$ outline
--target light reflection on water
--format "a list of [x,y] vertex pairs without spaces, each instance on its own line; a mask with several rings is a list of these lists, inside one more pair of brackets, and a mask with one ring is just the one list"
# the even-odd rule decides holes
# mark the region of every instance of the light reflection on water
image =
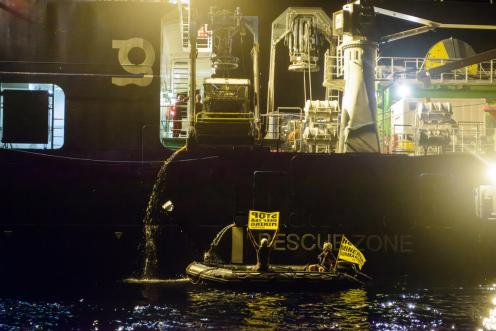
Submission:
[[483,319],[482,324],[483,328],[487,330],[496,330],[496,297],[495,295],[492,299],[492,306],[489,310],[489,312],[488,316]]
[[482,286],[477,288],[429,289],[414,290],[404,289],[351,289],[332,293],[304,292],[275,293],[271,292],[239,292],[189,287],[174,290],[148,286],[117,291],[94,297],[51,300],[39,299],[0,298],[0,330],[161,330],[183,328],[208,329],[325,329],[348,330],[416,330],[421,329],[496,330],[496,292],[494,286]]
[[283,304],[287,300],[286,296],[279,294],[270,294],[266,295],[259,295],[246,302],[246,307],[241,310],[242,314],[245,316],[241,325],[247,329],[258,328],[264,327],[273,329],[280,325],[283,325],[284,321],[284,317],[287,313],[287,309]]

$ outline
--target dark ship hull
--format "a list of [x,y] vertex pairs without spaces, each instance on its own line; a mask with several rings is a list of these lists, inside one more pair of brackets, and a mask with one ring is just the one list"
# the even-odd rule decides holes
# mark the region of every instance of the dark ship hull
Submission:
[[[440,279],[454,274],[463,279],[483,275],[495,275],[494,265],[489,262],[496,247],[496,225],[493,221],[475,217],[474,190],[483,180],[484,165],[469,155],[412,158],[408,157],[368,155],[307,155],[261,151],[209,151],[185,152],[169,165],[163,191],[159,198],[160,204],[170,199],[175,204],[172,216],[159,212],[153,222],[160,227],[158,233],[159,276],[180,274],[189,261],[200,259],[217,232],[226,225],[245,217],[248,209],[281,210],[281,231],[271,258],[274,263],[312,264],[324,241],[338,244],[342,234],[347,235],[367,256],[366,272],[378,277],[396,277],[403,274],[420,275]],[[15,278],[43,270],[48,277],[68,275],[75,278],[113,279],[141,275],[144,247],[143,216],[157,168],[139,168],[78,164],[73,165],[58,161],[36,161],[38,174],[60,173],[50,178],[38,175],[26,175],[25,168],[18,165],[30,163],[24,159],[18,162],[9,161],[11,175],[7,183],[8,193],[2,201],[2,275]],[[232,259],[231,233],[227,233],[219,248],[220,255],[227,263]],[[244,236],[242,247],[243,263],[253,264],[256,260],[248,240]]]
[[[63,90],[65,103],[64,140],[61,149],[28,149],[18,150],[0,149],[0,176],[2,197],[0,205],[0,221],[2,254],[0,268],[3,279],[31,279],[33,274],[46,279],[106,279],[114,279],[134,273],[141,265],[139,247],[143,237],[142,220],[153,182],[162,161],[170,152],[161,145],[159,140],[160,68],[159,60],[147,64],[140,74],[131,74],[125,68],[142,63],[149,54],[139,47],[127,54],[129,62],[121,61],[117,41],[139,38],[149,43],[159,59],[160,47],[161,21],[164,14],[176,6],[161,3],[36,1],[38,2],[8,2],[0,8],[0,80],[2,89],[16,84],[55,84]],[[29,112],[12,119],[22,122]],[[129,84],[118,84],[119,79],[132,79]],[[141,84],[145,71],[152,77]],[[12,128],[20,127],[13,122]]]
[[[397,156],[359,155],[319,155],[239,151],[224,153],[217,151],[216,158],[170,164],[162,200],[175,202],[174,217],[160,217],[160,222],[177,224],[188,236],[187,245],[193,248],[193,258],[199,259],[220,226],[233,223],[233,214],[246,223],[246,210],[281,210],[281,230],[273,252],[272,261],[279,264],[289,263],[298,264],[314,263],[316,255],[325,240],[337,245],[343,233],[361,248],[368,260],[366,270],[374,275],[418,274],[441,278],[454,274],[463,277],[494,274],[494,266],[489,263],[494,247],[495,224],[490,220],[478,218],[475,214],[474,188],[483,183],[484,165],[474,157],[466,155],[412,158]],[[255,258],[249,241],[245,236],[242,247],[244,263],[254,263]],[[230,262],[232,258],[232,239],[228,235],[221,249],[223,261]],[[205,156],[192,153],[182,157],[189,159]],[[166,261],[171,258],[166,251],[161,260]]]

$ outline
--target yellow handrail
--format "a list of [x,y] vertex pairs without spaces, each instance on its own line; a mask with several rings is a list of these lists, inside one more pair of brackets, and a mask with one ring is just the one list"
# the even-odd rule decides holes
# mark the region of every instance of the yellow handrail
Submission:
[[211,118],[207,117],[206,118],[202,118],[202,120],[206,120],[227,121],[253,121],[255,120],[254,113],[252,112],[246,112],[242,113],[236,112],[209,112],[204,111],[197,113],[195,117],[195,121],[199,120],[200,116],[207,115],[222,116],[227,115],[248,116],[252,116],[250,117],[215,117]]

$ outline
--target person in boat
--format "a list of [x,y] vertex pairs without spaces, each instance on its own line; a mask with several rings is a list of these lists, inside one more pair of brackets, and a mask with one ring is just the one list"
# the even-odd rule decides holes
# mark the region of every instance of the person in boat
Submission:
[[331,271],[333,267],[336,260],[335,256],[332,252],[332,244],[329,242],[324,242],[323,248],[322,252],[318,255],[319,265],[327,272]]
[[268,272],[270,269],[270,254],[272,250],[273,245],[277,236],[278,231],[275,232],[271,239],[270,244],[267,238],[262,238],[259,244],[257,243],[250,230],[248,230],[248,235],[252,243],[256,250],[257,254],[257,263],[255,267],[254,266],[254,271],[261,272]]
[[317,257],[319,262],[318,264],[314,264],[308,265],[305,269],[306,271],[323,272],[330,272],[333,268],[336,259],[333,253],[332,252],[332,244],[328,241],[324,242],[322,251]]

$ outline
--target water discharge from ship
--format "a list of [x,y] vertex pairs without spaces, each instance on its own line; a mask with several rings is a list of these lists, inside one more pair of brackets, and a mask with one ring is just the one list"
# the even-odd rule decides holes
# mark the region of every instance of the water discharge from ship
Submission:
[[157,175],[147,207],[144,219],[144,237],[145,241],[144,254],[144,266],[142,275],[144,279],[152,279],[157,277],[158,265],[157,240],[159,229],[157,219],[162,206],[160,198],[164,196],[165,189],[167,180],[166,180],[168,165],[187,147],[183,147],[175,152],[168,158],[164,162]]

